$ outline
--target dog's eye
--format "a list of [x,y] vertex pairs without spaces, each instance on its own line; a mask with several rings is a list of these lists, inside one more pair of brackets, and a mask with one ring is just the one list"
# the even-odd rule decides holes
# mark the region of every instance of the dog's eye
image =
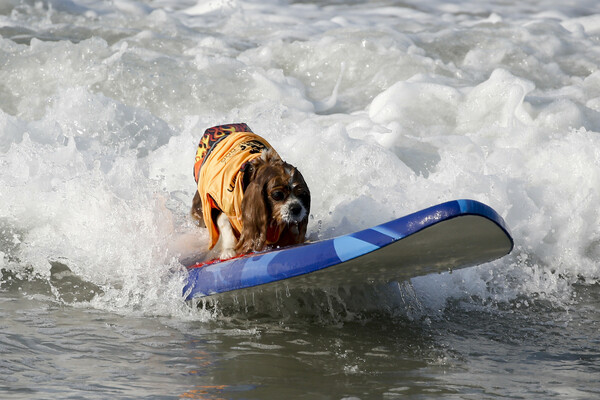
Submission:
[[283,192],[278,190],[279,191],[274,191],[271,195],[271,196],[275,201],[279,201],[283,200],[285,196]]
[[294,194],[298,197],[302,199],[309,197],[309,193],[304,189],[301,187],[296,187],[294,190]]

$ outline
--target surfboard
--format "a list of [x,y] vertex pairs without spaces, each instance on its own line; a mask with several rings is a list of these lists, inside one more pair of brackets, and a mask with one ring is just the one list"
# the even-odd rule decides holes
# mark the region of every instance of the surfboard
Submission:
[[502,216],[488,206],[475,200],[454,200],[434,206],[365,230],[329,239],[237,257],[232,259],[188,263],[188,279],[183,291],[186,300],[222,298],[224,294],[248,294],[258,290],[285,288],[286,292],[297,289],[329,288],[339,286],[351,287],[403,281],[419,276],[450,271],[489,262],[510,253],[515,245]]

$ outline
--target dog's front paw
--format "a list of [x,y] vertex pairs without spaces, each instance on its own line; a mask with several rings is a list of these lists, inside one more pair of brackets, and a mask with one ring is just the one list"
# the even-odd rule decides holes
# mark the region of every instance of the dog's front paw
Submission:
[[223,260],[232,258],[236,256],[236,254],[235,249],[231,248],[225,248],[227,249],[222,249],[222,250],[219,257]]

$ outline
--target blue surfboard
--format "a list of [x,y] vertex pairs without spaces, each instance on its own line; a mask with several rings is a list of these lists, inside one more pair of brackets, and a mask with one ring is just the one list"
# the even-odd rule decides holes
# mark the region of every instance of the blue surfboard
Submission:
[[225,294],[246,295],[258,290],[285,288],[287,292],[296,289],[312,289],[322,287],[374,285],[378,283],[401,282],[417,276],[454,270],[491,261],[510,253],[513,247],[513,240],[503,219],[489,206],[473,200],[456,200],[434,206],[371,228],[335,238],[258,253],[254,253],[233,259],[204,263],[199,261],[188,263],[188,281],[184,288],[185,300],[200,299],[221,299]]

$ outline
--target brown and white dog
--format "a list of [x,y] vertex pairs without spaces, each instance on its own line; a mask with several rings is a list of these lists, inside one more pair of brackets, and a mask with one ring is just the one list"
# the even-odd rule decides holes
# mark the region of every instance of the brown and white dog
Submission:
[[197,184],[197,190],[193,200],[191,215],[209,230],[210,241],[208,249],[212,249],[221,239],[220,259],[227,259],[239,254],[263,250],[269,246],[281,247],[304,242],[310,208],[310,192],[301,174],[296,168],[282,160],[265,139],[253,133],[246,124],[232,124],[213,127],[206,130],[200,142],[197,152],[194,173]]

